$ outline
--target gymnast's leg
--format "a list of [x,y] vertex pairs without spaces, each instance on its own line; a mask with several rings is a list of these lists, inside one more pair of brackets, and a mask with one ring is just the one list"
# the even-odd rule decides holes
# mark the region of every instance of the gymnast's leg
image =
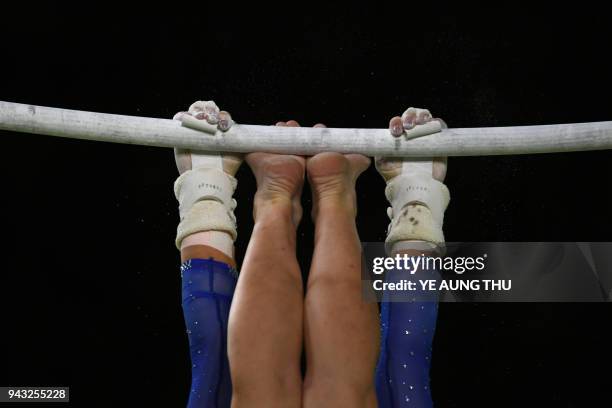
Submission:
[[307,370],[304,385],[304,407],[376,407],[374,377],[379,345],[379,329],[377,304],[363,302],[361,288],[361,247],[355,223],[356,207],[355,183],[357,178],[369,165],[369,159],[360,155],[343,155],[336,153],[321,153],[309,159],[307,166],[309,181],[313,191],[313,218],[315,222],[315,247],[305,300],[305,341],[307,360]]
[[[376,371],[376,384],[379,406],[384,408],[403,406],[409,407],[428,408],[433,406],[430,385],[431,352],[437,317],[437,303],[435,298],[414,301],[413,293],[409,294],[395,293],[384,293],[381,304],[381,349]],[[400,282],[407,277],[405,271],[393,270],[385,273],[385,282]],[[396,252],[413,256],[421,256],[423,251],[408,250]],[[416,279],[430,279],[434,277],[422,275],[430,271],[416,271]],[[419,294],[423,297],[431,297],[424,294]],[[424,253],[428,256],[433,254]]]
[[[231,384],[226,344],[227,338],[227,325],[231,301],[236,282],[236,278],[233,243],[236,233],[232,210],[235,204],[231,198],[236,183],[233,177],[241,163],[241,157],[237,155],[177,150],[175,156],[180,175],[175,184],[175,192],[180,205],[181,222],[178,226],[176,244],[181,251],[182,303],[190,348],[192,372],[192,381],[188,404],[188,408],[205,407],[222,408],[231,406]],[[214,102],[199,102],[193,104],[188,111],[177,114],[174,119],[181,119],[186,115],[218,125],[222,131],[231,126],[231,119],[226,112],[219,112]],[[212,190],[205,186],[215,186]]]
[[192,382],[190,390],[188,408],[205,407],[223,408],[231,405],[231,383],[227,353],[227,326],[231,301],[236,282],[236,273],[231,266],[232,262],[212,248],[207,240],[213,241],[219,239],[212,235],[225,233],[214,231],[208,238],[200,237],[202,244],[185,247],[182,251],[182,258],[186,259],[181,266],[182,284],[182,306],[189,340],[192,372]]
[[[296,239],[296,228],[301,218],[300,196],[304,178],[305,159],[298,156],[252,153],[245,158],[257,178],[257,192],[254,199],[254,214],[255,224],[241,271],[230,314],[228,347],[233,387],[232,407],[280,407],[285,408],[301,406],[301,385],[300,358],[302,347],[303,288],[301,274],[295,253]],[[297,122],[291,121],[277,125],[297,126]]]

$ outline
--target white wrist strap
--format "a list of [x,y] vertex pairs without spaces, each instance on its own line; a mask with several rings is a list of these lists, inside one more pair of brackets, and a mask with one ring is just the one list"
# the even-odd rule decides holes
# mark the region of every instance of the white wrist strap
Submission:
[[450,195],[446,186],[442,183],[432,178],[432,176],[424,173],[414,173],[410,174],[402,174],[392,179],[385,189],[385,194],[392,207],[392,217],[398,215],[403,208],[409,203],[415,202],[423,204],[429,208],[436,223],[441,226],[443,221],[444,212],[450,200]]
[[389,252],[398,249],[395,244],[401,241],[418,241],[430,243],[443,250],[444,238],[442,230],[444,212],[450,200],[450,195],[447,187],[432,177],[432,168],[433,164],[431,160],[412,160],[408,163],[404,162],[402,173],[391,180],[384,191],[391,206],[388,210],[388,214],[391,221],[386,242],[386,247]]
[[175,196],[179,202],[179,212],[182,219],[196,202],[204,200],[212,200],[217,201],[224,205],[228,210],[232,210],[235,205],[232,198],[235,189],[237,185],[237,180],[220,170],[211,168],[201,167],[184,172],[177,180],[174,185]]
[[[232,197],[237,185],[237,179],[225,173],[222,169],[203,167],[198,167],[181,174],[174,184],[175,195],[179,203],[180,222],[177,231],[176,245],[179,249],[182,241],[186,236],[199,232],[213,230],[227,232],[235,240],[237,236],[236,220],[233,212],[236,206],[236,202]],[[193,161],[197,155],[192,155]]]

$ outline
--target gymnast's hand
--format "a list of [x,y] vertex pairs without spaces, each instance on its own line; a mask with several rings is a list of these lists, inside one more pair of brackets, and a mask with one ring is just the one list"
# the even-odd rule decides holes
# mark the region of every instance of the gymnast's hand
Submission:
[[[417,162],[424,160],[433,161],[432,172],[433,178],[443,183],[446,173],[447,161],[446,157],[412,160],[408,158],[390,157],[375,157],[375,163],[376,169],[387,182],[402,173],[403,163],[412,161]],[[405,111],[401,117],[397,116],[393,117],[389,123],[389,128],[390,132],[393,137],[402,137],[405,130],[409,130],[413,128],[417,125],[421,125],[435,120],[440,122],[443,128],[448,128],[442,119],[437,118],[433,118],[430,110],[410,107]]]
[[[234,213],[237,202],[232,198],[237,182],[234,176],[242,162],[242,154],[175,149],[175,160],[180,175],[174,185],[175,196],[179,202],[179,210],[181,221],[177,229],[176,245],[181,251],[182,259],[210,256],[207,249],[202,253],[199,248],[203,246],[215,248],[228,256],[229,263],[233,263],[233,243],[237,235],[236,219]],[[188,112],[179,112],[173,117],[176,121],[187,115],[215,126],[222,131],[227,131],[233,124],[230,113],[220,110],[213,101],[197,101],[190,106]]]
[[[222,166],[225,173],[234,176],[242,163],[243,155],[236,153],[222,153],[198,151],[192,151],[184,149],[175,149],[175,158],[179,173],[181,174],[188,170],[192,169],[197,162],[205,162],[211,158],[220,156],[222,160]],[[196,101],[189,107],[188,111],[178,112],[173,119],[180,120],[183,115],[188,115],[200,120],[204,120],[212,125],[217,125],[220,131],[225,131],[229,130],[233,123],[231,116],[227,111],[220,111],[214,101]]]
[[[444,245],[444,238],[442,229],[444,212],[450,200],[450,195],[448,189],[443,183],[446,174],[447,164],[446,157],[440,158],[419,158],[375,157],[375,164],[378,171],[387,183],[385,194],[391,205],[387,212],[391,222],[389,226],[386,241],[387,251],[392,253],[400,249],[410,249],[414,243],[424,243],[426,247],[442,253]],[[405,111],[401,117],[393,117],[389,123],[390,134],[394,137],[402,137],[405,130],[409,130],[416,126],[437,120],[446,128],[445,123],[439,119],[434,119],[428,109],[410,108]]]

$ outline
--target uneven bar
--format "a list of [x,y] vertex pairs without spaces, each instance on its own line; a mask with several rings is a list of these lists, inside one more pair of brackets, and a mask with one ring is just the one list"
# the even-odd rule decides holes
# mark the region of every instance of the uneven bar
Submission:
[[265,151],[275,153],[310,155],[325,151],[333,151],[343,153],[359,153],[370,156],[400,156],[413,157],[507,155],[612,149],[612,121],[587,123],[531,126],[440,129],[437,123],[420,126],[409,132],[406,137],[393,138],[387,129],[303,128],[245,125],[235,125],[227,132],[206,133],[185,127],[178,121],[173,120],[117,115],[37,106],[0,101],[0,130],[118,143],[165,147],[173,147],[211,151],[223,151],[244,152]]

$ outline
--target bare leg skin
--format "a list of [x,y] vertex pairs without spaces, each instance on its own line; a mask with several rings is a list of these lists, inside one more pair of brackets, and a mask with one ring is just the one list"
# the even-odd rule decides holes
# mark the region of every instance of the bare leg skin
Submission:
[[[253,153],[246,156],[246,160],[256,177],[258,189],[254,201],[254,227],[238,282],[230,312],[228,350],[233,388],[232,407],[279,407],[288,408],[301,406],[301,386],[300,357],[302,348],[303,304],[303,290],[301,274],[295,254],[296,228],[301,218],[300,196],[304,179],[305,159],[298,156]],[[291,121],[280,126],[298,126],[297,122]]]
[[305,300],[305,346],[307,358],[307,370],[304,382],[304,407],[376,407],[376,399],[374,379],[379,346],[379,332],[378,309],[376,303],[367,303],[362,300],[361,283],[361,247],[355,223],[356,209],[355,183],[357,178],[369,165],[369,159],[360,155],[343,155],[336,153],[321,153],[309,159],[307,165],[308,176],[313,192],[313,218],[315,222],[315,247]]

